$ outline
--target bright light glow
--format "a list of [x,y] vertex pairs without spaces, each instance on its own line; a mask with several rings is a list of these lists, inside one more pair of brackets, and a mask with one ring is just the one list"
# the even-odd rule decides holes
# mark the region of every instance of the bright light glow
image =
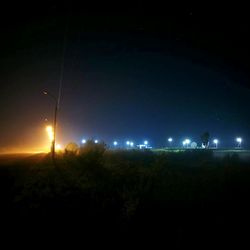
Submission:
[[168,142],[172,142],[174,140],[172,138],[168,138]]
[[148,141],[145,140],[144,143],[144,145],[148,145]]
[[185,139],[182,143],[184,147],[186,144],[187,148],[189,143],[190,144],[191,143],[190,139]]
[[214,144],[218,144],[218,139],[214,139],[213,142]]
[[46,129],[48,136],[50,141],[52,142],[54,138],[54,135],[52,126],[47,126]]
[[84,138],[81,142],[83,143],[81,144],[85,144],[86,142],[86,140]]
[[119,145],[118,144],[117,141],[114,141],[113,144],[115,146]]
[[134,143],[132,142],[130,142],[130,146],[133,147],[134,145]]
[[239,143],[243,142],[242,141],[242,138],[238,137],[237,139],[236,137],[236,141]]
[[62,148],[60,144],[56,144],[55,149],[57,151],[61,150]]
[[126,144],[129,145],[130,145],[130,141],[127,141]]
[[96,143],[98,143],[98,140],[93,141]]

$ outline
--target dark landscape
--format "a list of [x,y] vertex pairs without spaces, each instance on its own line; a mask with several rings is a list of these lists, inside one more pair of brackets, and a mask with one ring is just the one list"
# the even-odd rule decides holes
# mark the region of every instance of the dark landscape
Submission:
[[1,156],[2,163],[0,169],[1,211],[1,225],[5,227],[5,234],[18,235],[27,234],[31,237],[41,237],[45,240],[54,235],[61,235],[60,243],[73,236],[81,238],[82,243],[90,237],[105,237],[112,242],[118,239],[128,242],[133,239],[144,244],[151,242],[162,243],[170,247],[183,248],[187,246],[206,248],[211,247],[215,244],[222,247],[232,245],[239,246],[247,243],[248,235],[249,214],[250,168],[249,162],[241,161],[236,153],[230,156],[226,154],[222,159],[214,158],[212,150],[190,150],[179,152],[160,152],[132,150],[107,150],[104,143],[99,145],[90,142],[78,152],[66,152],[57,155],[55,167],[49,154]]
[[51,249],[92,249],[99,244],[99,249],[213,249],[249,249],[250,221],[250,59],[250,15],[247,3],[233,2],[149,1],[66,1],[48,0],[31,2],[23,1],[5,1],[1,4],[0,29],[0,247],[19,249]]

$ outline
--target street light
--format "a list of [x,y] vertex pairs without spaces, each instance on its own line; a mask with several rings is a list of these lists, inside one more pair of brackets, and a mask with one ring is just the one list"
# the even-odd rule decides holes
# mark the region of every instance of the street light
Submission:
[[116,142],[115,140],[113,143],[114,146],[117,146],[118,144],[117,140]]
[[219,140],[218,142],[218,139],[214,139],[213,142],[215,144],[215,148],[217,148]]
[[237,139],[236,137],[236,141],[238,142],[238,148],[241,148],[242,138],[238,137]]
[[97,144],[98,142],[98,140],[96,140],[93,142]]
[[134,143],[132,142],[130,142],[130,146],[133,147],[134,145]]
[[59,94],[57,98],[53,95],[47,91],[43,91],[43,94],[46,95],[50,96],[54,101],[55,103],[54,120],[53,127],[53,137],[51,141],[51,153],[53,162],[55,163],[55,151],[56,135],[57,121],[57,117],[59,102]]
[[190,139],[186,139],[183,141],[183,145],[185,148],[185,144],[188,149],[188,146],[190,143],[191,142]]
[[83,138],[81,142],[83,143],[81,144],[83,144],[87,143],[86,142],[85,138],[84,140]]
[[173,140],[171,137],[169,139],[168,137],[168,141],[171,147],[171,145]]

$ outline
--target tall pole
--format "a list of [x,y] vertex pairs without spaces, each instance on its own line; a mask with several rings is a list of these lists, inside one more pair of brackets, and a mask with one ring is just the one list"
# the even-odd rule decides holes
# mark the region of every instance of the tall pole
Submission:
[[66,38],[68,27],[68,18],[67,16],[65,27],[63,43],[62,56],[62,58],[60,70],[60,76],[58,92],[57,97],[56,97],[48,92],[47,91],[43,91],[44,94],[47,95],[51,96],[54,99],[55,103],[54,117],[53,128],[53,137],[51,145],[51,152],[52,160],[55,166],[55,148],[56,142],[57,124],[57,119],[60,102],[61,98],[62,86],[64,71],[65,52],[66,48]]
[[53,125],[53,137],[51,143],[51,152],[52,160],[55,164],[55,149],[56,135],[57,121],[58,105],[58,96],[57,98],[53,95],[51,94],[47,91],[43,91],[43,94],[50,96],[54,101],[55,103],[54,118]]
[[54,118],[53,131],[54,131],[53,135],[52,146],[51,151],[53,163],[55,164],[55,150],[56,138],[57,124],[57,120],[58,106],[58,102],[56,102],[55,109]]

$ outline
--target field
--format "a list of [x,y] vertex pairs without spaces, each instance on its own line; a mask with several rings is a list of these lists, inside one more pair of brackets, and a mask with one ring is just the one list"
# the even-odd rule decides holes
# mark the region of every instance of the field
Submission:
[[0,161],[1,224],[4,229],[4,235],[28,235],[33,238],[42,236],[45,241],[48,237],[60,235],[61,242],[70,237],[74,237],[82,243],[91,237],[98,239],[103,236],[112,241],[119,239],[123,242],[128,242],[131,238],[145,244],[152,241],[156,244],[160,242],[174,249],[182,249],[188,246],[200,248],[213,247],[215,243],[221,247],[234,245],[238,247],[247,243],[247,238],[249,231],[245,226],[249,226],[250,163],[244,155],[250,155],[248,151],[234,151],[230,152],[205,150],[168,151],[136,151],[108,150],[100,145],[83,149],[79,152],[69,152],[57,155],[55,167],[52,163],[50,155],[42,154],[33,155],[29,154],[1,155]]

